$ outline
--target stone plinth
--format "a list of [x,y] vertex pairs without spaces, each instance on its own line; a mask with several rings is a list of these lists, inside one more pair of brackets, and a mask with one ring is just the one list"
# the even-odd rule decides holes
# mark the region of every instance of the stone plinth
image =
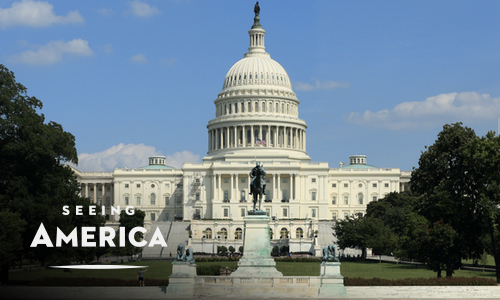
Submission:
[[196,264],[192,264],[187,262],[177,261],[172,262],[172,273],[169,278],[169,284],[167,288],[167,294],[178,296],[191,296],[194,294],[195,278],[197,277],[196,268]]
[[238,269],[229,276],[236,277],[276,277],[283,276],[282,273],[276,270],[276,264],[273,258],[270,256],[271,250],[269,231],[269,217],[266,215],[249,215],[244,218],[245,224],[244,245],[243,256],[238,263]]
[[346,291],[344,285],[344,281],[343,277],[340,273],[340,262],[322,262],[320,266],[320,275],[319,277],[320,281],[319,296],[336,295],[345,295]]

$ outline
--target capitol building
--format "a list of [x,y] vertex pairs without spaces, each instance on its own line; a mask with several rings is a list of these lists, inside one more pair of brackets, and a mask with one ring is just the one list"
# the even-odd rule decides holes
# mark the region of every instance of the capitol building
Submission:
[[174,251],[178,243],[184,242],[196,252],[214,253],[219,245],[232,246],[236,249],[243,245],[244,225],[243,219],[253,206],[250,191],[250,171],[259,161],[266,171],[266,189],[261,208],[271,217],[270,226],[273,246],[288,246],[291,252],[310,252],[316,255],[320,249],[333,241],[331,228],[334,221],[365,212],[368,203],[383,198],[387,193],[407,190],[411,172],[393,168],[381,168],[370,165],[365,155],[353,155],[349,157],[349,164],[332,167],[326,162],[313,162],[307,153],[307,122],[299,118],[299,100],[293,90],[290,78],[284,68],[270,56],[265,47],[265,31],[260,23],[260,19],[257,15],[249,32],[249,47],[243,58],[234,64],[223,79],[223,88],[214,101],[215,117],[207,123],[207,153],[202,162],[184,163],[182,168],[178,169],[165,165],[165,156],[149,157],[149,165],[132,169],[118,168],[111,172],[75,172],[80,183],[82,196],[88,197],[99,206],[105,206],[108,226],[118,226],[119,215],[111,215],[111,208],[131,206],[146,212],[145,225],[150,231],[159,226],[167,241],[168,249],[144,249],[144,254],[152,256],[164,256]]

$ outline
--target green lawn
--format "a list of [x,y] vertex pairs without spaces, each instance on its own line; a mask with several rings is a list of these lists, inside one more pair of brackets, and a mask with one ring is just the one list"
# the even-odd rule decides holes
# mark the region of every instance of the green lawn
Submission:
[[[341,267],[341,274],[345,277],[352,277],[371,278],[376,277],[386,279],[421,278],[428,278],[435,277],[436,273],[429,270],[423,266],[382,263],[371,261],[364,262],[342,262]],[[21,281],[30,281],[41,278],[52,277],[84,277],[107,278],[113,278],[129,280],[135,280],[137,275],[137,269],[109,270],[73,270],[70,272],[65,272],[60,269],[48,269],[50,270],[26,271],[16,271],[9,274],[10,280]],[[318,276],[320,267],[318,263],[302,262],[277,262],[277,269],[282,272],[284,276]],[[132,265],[142,265],[149,266],[148,270],[145,274],[145,278],[163,279],[168,278],[172,271],[172,266],[170,261],[143,261],[141,262],[125,263]],[[454,276],[473,277],[483,277],[495,279],[495,272],[485,272],[477,271],[459,270],[455,272]],[[198,266],[219,265],[223,268],[228,267],[233,269],[237,267],[237,262],[197,262]]]

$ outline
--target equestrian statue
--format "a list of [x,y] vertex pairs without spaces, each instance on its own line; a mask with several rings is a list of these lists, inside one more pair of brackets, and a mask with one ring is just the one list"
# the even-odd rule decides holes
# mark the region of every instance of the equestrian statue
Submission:
[[[257,162],[255,167],[251,170],[250,176],[252,179],[250,187],[251,188],[250,195],[253,195],[253,212],[261,211],[261,206],[262,198],[265,193],[266,184],[265,179],[266,172],[261,164]],[[256,208],[257,200],[259,203],[258,211]]]

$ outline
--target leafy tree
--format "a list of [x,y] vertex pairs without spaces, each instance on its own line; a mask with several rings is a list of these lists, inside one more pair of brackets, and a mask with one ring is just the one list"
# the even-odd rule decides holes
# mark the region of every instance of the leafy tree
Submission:
[[9,266],[13,265],[17,258],[16,254],[22,251],[23,247],[22,234],[26,225],[26,221],[22,220],[19,213],[14,213],[8,210],[2,210],[0,213],[0,228],[3,228],[0,232],[0,263],[3,267],[4,265]]
[[478,204],[476,213],[480,216],[482,223],[484,244],[488,252],[494,257],[496,272],[497,282],[500,283],[500,191],[500,175],[499,171],[500,161],[500,137],[492,132],[488,132],[486,136],[475,140],[469,144],[466,153],[472,159],[470,171],[474,176],[477,183]]
[[[145,212],[135,209],[134,214],[128,215],[124,209],[120,213],[120,220],[119,218],[120,227],[124,227],[125,235],[125,247],[114,247],[111,251],[112,255],[123,256],[131,256],[136,255],[142,252],[142,247],[136,247],[130,243],[128,237],[131,230],[136,227],[143,227],[144,225]],[[140,232],[136,232],[133,238],[137,241],[141,241],[143,238],[143,234]],[[118,232],[115,237],[114,242],[115,245],[119,245],[120,233]]]
[[362,250],[361,258],[366,259],[366,249],[371,248],[375,251],[381,254],[389,252],[395,247],[396,241],[396,236],[386,224],[380,219],[364,216],[364,217],[359,214],[353,217],[347,217],[346,219],[337,221],[333,229],[334,229],[338,244],[341,249],[357,247]]
[[218,246],[217,249],[217,253],[221,256],[227,256],[228,252],[228,251],[227,247],[223,246]]
[[428,147],[421,155],[418,168],[413,171],[410,183],[413,192],[419,196],[415,207],[417,212],[424,217],[432,224],[439,222],[445,226],[442,230],[448,229],[449,225],[456,233],[452,242],[452,246],[441,249],[440,253],[448,259],[455,259],[453,263],[447,262],[446,276],[452,276],[454,269],[458,269],[461,264],[461,259],[472,258],[483,253],[483,247],[479,239],[482,225],[481,218],[478,212],[478,200],[477,196],[478,182],[471,167],[472,162],[467,152],[470,143],[478,139],[472,129],[465,127],[460,123],[450,125],[445,125],[434,144]]
[[[22,241],[22,251],[18,246],[18,240],[13,241],[11,247],[5,247],[1,257],[9,258],[1,262],[0,281],[7,282],[10,263],[14,257],[20,258],[36,259],[42,262],[64,262],[79,258],[76,249],[68,245],[58,248],[48,248],[44,246],[29,247],[41,223],[43,223],[51,240],[55,240],[57,227],[64,231],[74,228],[77,218],[62,215],[62,207],[66,205],[73,207],[80,205],[89,206],[89,201],[79,196],[80,188],[72,169],[62,163],[67,162],[77,163],[77,155],[74,136],[64,131],[61,125],[54,122],[45,123],[45,116],[38,112],[42,107],[42,102],[36,98],[28,96],[26,88],[15,80],[15,74],[0,64],[0,211],[11,219],[15,217],[7,212],[15,214],[19,220],[13,222],[19,226],[17,231]],[[25,227],[20,220],[27,220]]]
[[243,246],[240,246],[238,250],[240,254],[244,255],[243,254],[243,250],[244,250]]
[[401,235],[404,225],[405,219],[407,214],[412,212],[414,208],[413,206],[416,201],[416,197],[406,190],[405,192],[392,192],[387,194],[384,198],[368,203],[366,214],[367,217],[376,218],[381,220],[397,235]]
[[279,253],[279,248],[278,246],[274,246],[271,251],[271,256],[275,257],[279,256],[280,252]]
[[229,246],[229,251],[231,254],[235,254],[234,253],[236,250],[233,246]]

